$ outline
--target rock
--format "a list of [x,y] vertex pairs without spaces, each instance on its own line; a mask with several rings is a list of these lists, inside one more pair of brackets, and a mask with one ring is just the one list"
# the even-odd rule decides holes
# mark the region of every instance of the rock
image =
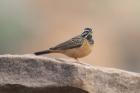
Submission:
[[140,74],[136,73],[129,72],[116,69],[92,66],[84,63],[80,63],[73,60],[66,59],[62,59],[58,58],[59,59],[44,57],[40,57],[32,55],[1,55],[0,58],[0,93],[140,93]]

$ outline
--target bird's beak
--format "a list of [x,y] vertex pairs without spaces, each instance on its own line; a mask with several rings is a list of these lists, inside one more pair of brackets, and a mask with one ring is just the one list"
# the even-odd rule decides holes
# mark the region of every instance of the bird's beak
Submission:
[[88,33],[92,35],[94,33],[92,32]]

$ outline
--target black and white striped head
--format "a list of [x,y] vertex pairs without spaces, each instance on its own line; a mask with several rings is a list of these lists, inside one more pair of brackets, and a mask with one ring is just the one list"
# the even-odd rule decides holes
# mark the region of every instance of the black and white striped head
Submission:
[[92,29],[90,28],[85,28],[83,33],[80,35],[85,38],[89,36],[90,34],[92,37]]

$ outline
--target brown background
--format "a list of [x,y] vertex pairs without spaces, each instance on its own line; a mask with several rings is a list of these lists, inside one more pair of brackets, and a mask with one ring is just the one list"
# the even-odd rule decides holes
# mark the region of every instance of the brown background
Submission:
[[[0,0],[0,54],[5,54],[9,53],[16,54],[22,54],[31,53],[35,51],[38,51],[46,49],[66,40],[81,33],[85,27],[89,27],[93,28],[94,33],[95,45],[92,53],[88,56],[79,60],[95,65],[100,66],[114,67],[132,71],[140,72],[140,0]],[[65,56],[60,54],[52,54],[48,56],[56,57],[60,57],[69,58]]]

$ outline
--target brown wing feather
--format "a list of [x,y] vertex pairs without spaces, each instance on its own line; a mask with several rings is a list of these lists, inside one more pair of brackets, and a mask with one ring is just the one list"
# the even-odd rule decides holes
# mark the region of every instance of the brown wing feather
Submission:
[[65,42],[60,44],[55,47],[50,48],[50,50],[63,50],[75,48],[82,46],[82,44],[84,40],[80,35],[78,36],[77,36]]

